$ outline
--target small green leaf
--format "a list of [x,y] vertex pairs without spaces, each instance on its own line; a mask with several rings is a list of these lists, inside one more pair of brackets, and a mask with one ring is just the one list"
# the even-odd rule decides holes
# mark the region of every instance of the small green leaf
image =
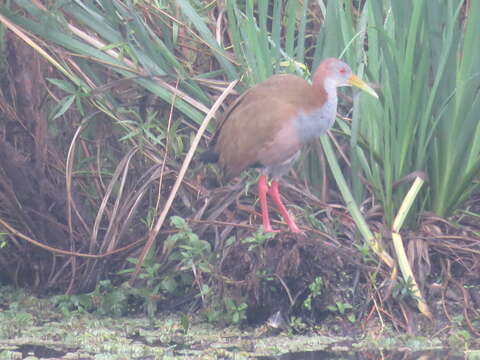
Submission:
[[166,291],[170,293],[173,293],[177,288],[177,283],[173,278],[169,277],[166,277],[161,283],[161,287]]
[[337,307],[333,305],[329,305],[328,307],[327,305],[327,309],[332,312],[337,312]]
[[53,112],[52,120],[54,120],[63,115],[70,107],[75,100],[76,96],[74,95],[70,95],[68,96],[63,98],[57,105],[54,109]]
[[355,323],[356,321],[356,319],[355,314],[352,313],[347,315],[347,319],[352,323]]
[[190,327],[190,322],[189,317],[185,314],[184,313],[181,317],[180,322],[181,325],[185,334],[187,333]]
[[235,243],[236,239],[233,235],[232,237],[230,237],[226,240],[225,245],[225,247],[229,247]]
[[178,229],[182,229],[186,227],[186,222],[182,217],[176,216],[172,216],[170,219],[170,223]]
[[66,92],[71,94],[75,94],[77,91],[75,87],[71,82],[63,80],[51,78],[47,78],[47,81],[61,89]]

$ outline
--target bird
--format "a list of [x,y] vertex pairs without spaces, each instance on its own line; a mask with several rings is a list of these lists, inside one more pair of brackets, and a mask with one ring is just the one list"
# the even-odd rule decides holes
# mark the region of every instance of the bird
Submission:
[[[321,62],[314,73],[311,83],[301,77],[291,74],[276,74],[250,88],[238,97],[224,112],[210,143],[210,148],[200,156],[203,161],[209,163],[219,162],[226,180],[232,179],[249,167],[260,167],[258,191],[264,232],[279,232],[272,228],[268,211],[267,195],[272,199],[291,232],[298,234],[303,233],[282,202],[279,187],[280,178],[287,173],[298,156],[303,146],[317,138],[331,128],[336,118],[338,97],[337,88],[343,86],[354,86],[377,98],[375,91],[357,76],[345,62],[336,58],[328,58]],[[271,177],[270,186],[266,178]]]

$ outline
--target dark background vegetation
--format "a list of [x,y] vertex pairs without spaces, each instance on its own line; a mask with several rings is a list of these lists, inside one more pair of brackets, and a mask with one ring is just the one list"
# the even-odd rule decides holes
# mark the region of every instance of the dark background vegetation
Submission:
[[[339,331],[369,326],[373,319],[386,319],[401,331],[413,331],[428,318],[436,318],[435,328],[448,332],[447,324],[456,323],[478,334],[480,299],[480,195],[478,190],[480,162],[479,89],[480,47],[480,2],[470,1],[239,1],[130,1],[126,0],[70,1],[11,0],[0,6],[0,270],[2,283],[28,288],[41,295],[67,294],[56,299],[65,311],[80,308],[124,315],[132,306],[151,315],[157,310],[202,311],[208,320],[235,324],[247,319],[261,323],[278,310],[296,321],[297,329],[329,319],[336,321]],[[275,73],[290,72],[306,78],[323,57],[342,57],[380,93],[380,101],[342,90],[337,124],[331,134],[308,146],[284,184],[284,197],[307,236],[295,236],[284,231],[273,237],[257,231],[261,222],[255,202],[254,170],[228,184],[222,183],[218,168],[201,164],[195,156],[184,175],[180,170],[188,152],[206,148],[215,126],[209,124],[198,149],[193,140],[206,114],[232,80],[242,80],[221,105],[225,108],[239,92]]]

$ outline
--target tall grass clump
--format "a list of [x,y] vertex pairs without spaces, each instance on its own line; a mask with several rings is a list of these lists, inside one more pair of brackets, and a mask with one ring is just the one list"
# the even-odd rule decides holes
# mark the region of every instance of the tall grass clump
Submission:
[[[178,178],[178,162],[183,159],[192,138],[191,134],[209,111],[209,107],[226,86],[222,80],[212,81],[212,77],[230,79],[238,78],[237,71],[226,51],[219,46],[204,17],[210,10],[198,2],[193,5],[202,13],[197,18],[191,2],[166,2],[163,7],[156,3],[107,0],[62,2],[44,5],[40,2],[20,0],[0,5],[0,21],[14,41],[33,50],[43,61],[38,62],[49,69],[47,78],[36,90],[43,104],[36,104],[49,119],[44,119],[49,141],[35,141],[47,157],[41,166],[50,166],[53,170],[49,174],[60,187],[56,192],[66,199],[66,209],[58,211],[59,242],[29,230],[28,224],[15,223],[17,234],[28,233],[27,243],[34,251],[39,245],[63,254],[68,248],[75,259],[71,272],[64,272],[62,262],[69,263],[69,257],[63,257],[57,262],[46,264],[46,271],[53,280],[43,287],[66,288],[68,292],[90,290],[110,254],[117,251],[125,257],[144,243],[146,237],[159,238],[155,225],[171,190],[168,186]],[[191,209],[191,200],[184,196],[185,204],[178,203],[176,208]],[[51,199],[46,196],[44,209],[52,208]],[[124,266],[120,260],[112,268]],[[47,178],[46,174],[38,174],[39,179]],[[42,210],[34,209],[31,213],[38,214]],[[21,139],[31,140],[28,134]],[[161,237],[160,246],[166,240]],[[11,142],[23,143],[18,139]]]
[[362,11],[368,15],[368,45],[365,51],[369,72],[381,88],[381,103],[368,101],[368,116],[360,123],[359,138],[366,142],[369,151],[357,148],[358,156],[362,159],[363,173],[372,184],[384,207],[386,222],[390,224],[407,190],[406,184],[395,184],[406,176],[418,171],[427,173],[430,183],[426,190],[421,192],[414,214],[418,217],[420,211],[429,210],[443,217],[450,215],[461,205],[478,186],[474,179],[480,172],[480,123],[477,118],[480,111],[479,91],[480,87],[480,49],[478,45],[478,35],[480,31],[480,2],[454,2],[442,3],[423,1],[367,1]]

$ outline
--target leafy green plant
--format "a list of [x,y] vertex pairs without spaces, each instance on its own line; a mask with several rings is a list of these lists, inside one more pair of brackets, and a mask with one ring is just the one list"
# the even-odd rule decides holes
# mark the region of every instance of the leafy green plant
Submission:
[[341,315],[346,315],[348,320],[353,324],[356,320],[355,314],[354,314],[348,311],[353,309],[353,306],[350,304],[338,301],[334,303],[336,304],[327,306],[327,309],[334,313],[338,313]]
[[262,228],[259,228],[255,233],[253,236],[248,236],[242,239],[241,242],[245,244],[249,244],[248,248],[248,252],[254,250],[259,247],[263,247],[266,242],[270,239],[274,238],[275,237],[275,233],[265,233]]
[[93,302],[91,298],[88,294],[75,294],[73,295],[61,295],[52,297],[52,301],[61,311],[65,317],[70,317],[79,314],[91,311],[94,309]]
[[468,350],[472,341],[472,335],[466,330],[454,330],[452,333],[448,338],[448,342],[449,346],[455,349],[461,349]]
[[9,309],[5,311],[0,312],[0,321],[2,325],[0,329],[0,336],[5,339],[12,337],[17,336],[22,333],[23,330],[30,327],[34,325],[34,316],[28,312],[21,310],[17,303],[11,303]]
[[290,319],[289,328],[289,332],[295,331],[297,333],[304,333],[308,331],[309,327],[302,318],[294,316],[293,315]]
[[[132,294],[142,300],[148,316],[152,318],[155,314],[157,307],[157,303],[162,297],[162,291],[169,293],[173,293],[175,291],[177,284],[175,280],[168,276],[162,277],[159,272],[161,265],[156,260],[154,256],[155,252],[155,248],[148,253],[142,266],[142,271],[139,273],[138,278],[144,281],[143,285],[130,289]],[[120,271],[119,275],[133,272],[135,268],[131,268]],[[127,261],[134,265],[136,265],[138,261],[134,258],[128,258]]]
[[[157,309],[157,302],[167,296],[178,296],[186,289],[191,287],[195,280],[193,275],[189,272],[195,267],[196,271],[208,272],[210,268],[208,260],[211,250],[208,242],[200,240],[197,235],[193,233],[184,219],[172,216],[171,221],[180,231],[168,238],[165,243],[170,246],[169,261],[177,263],[180,271],[162,271],[164,265],[158,262],[155,256],[156,252],[155,247],[148,253],[142,265],[142,270],[137,277],[144,282],[139,287],[131,287],[127,284],[116,288],[109,280],[100,281],[94,291],[86,294],[55,296],[52,301],[61,309],[64,314],[70,316],[76,313],[89,312],[93,311],[102,315],[109,315],[118,316],[126,313],[129,302],[133,298],[140,299],[149,317],[153,317]],[[133,272],[135,267],[119,271],[119,275],[127,274]],[[137,259],[128,257],[127,261],[134,265],[138,264]]]
[[[157,251],[155,247],[150,250],[143,263],[138,278],[144,281],[144,284],[136,288],[131,289],[133,294],[142,298],[145,302],[148,314],[151,318],[155,313],[158,300],[170,296],[179,296],[193,285],[195,281],[195,274],[208,273],[212,270],[210,263],[212,254],[211,245],[206,241],[199,239],[183,218],[173,215],[170,219],[171,224],[179,230],[176,234],[171,235],[165,240],[163,250],[163,257],[166,262],[159,262],[155,255]],[[208,293],[208,285],[198,283],[200,289],[200,293],[204,295]],[[134,267],[120,271],[120,275],[135,272],[135,266]],[[138,264],[138,259],[130,258],[126,260],[134,265]],[[176,266],[174,270],[164,270],[170,265]]]
[[246,310],[248,309],[248,305],[244,302],[241,303],[237,305],[231,298],[227,297],[224,299],[225,309],[226,311],[231,320],[231,323],[235,324],[239,324],[242,320],[246,319]]
[[70,316],[87,312],[94,312],[101,315],[116,316],[120,316],[125,314],[128,304],[128,299],[131,294],[128,289],[121,287],[116,287],[108,280],[101,280],[98,284],[94,291],[90,293],[74,295],[62,295],[53,297],[52,301],[62,312],[66,316]]
[[222,298],[222,300],[217,302],[213,302],[208,308],[206,308],[204,313],[208,322],[216,323],[220,322],[226,324],[239,324],[246,319],[246,312],[248,308],[248,304],[244,302],[238,303],[231,298],[227,296]]
[[328,309],[333,312],[337,312],[340,314],[345,314],[347,310],[349,310],[353,308],[351,304],[340,302],[336,302],[335,305],[331,305],[327,306]]
[[403,300],[410,299],[415,299],[415,293],[413,290],[413,286],[414,286],[412,281],[411,278],[407,278],[406,281],[403,277],[399,277],[397,282],[393,289],[392,294],[393,297],[399,299]]
[[180,321],[181,328],[183,329],[184,334],[187,334],[190,328],[191,324],[190,320],[187,314],[182,314]]
[[170,254],[169,258],[173,261],[177,260],[181,263],[180,270],[191,270],[198,269],[203,272],[208,273],[211,271],[210,261],[210,257],[212,253],[211,245],[208,241],[202,240],[194,233],[183,218],[176,216],[172,216],[170,220],[172,225],[174,225],[179,231],[175,234],[168,237],[164,244],[164,254],[166,250]]
[[312,300],[316,297],[321,295],[323,286],[324,286],[323,281],[321,277],[316,277],[312,283],[308,286],[310,292],[305,300],[304,299],[303,305],[307,310],[311,311],[312,309]]

